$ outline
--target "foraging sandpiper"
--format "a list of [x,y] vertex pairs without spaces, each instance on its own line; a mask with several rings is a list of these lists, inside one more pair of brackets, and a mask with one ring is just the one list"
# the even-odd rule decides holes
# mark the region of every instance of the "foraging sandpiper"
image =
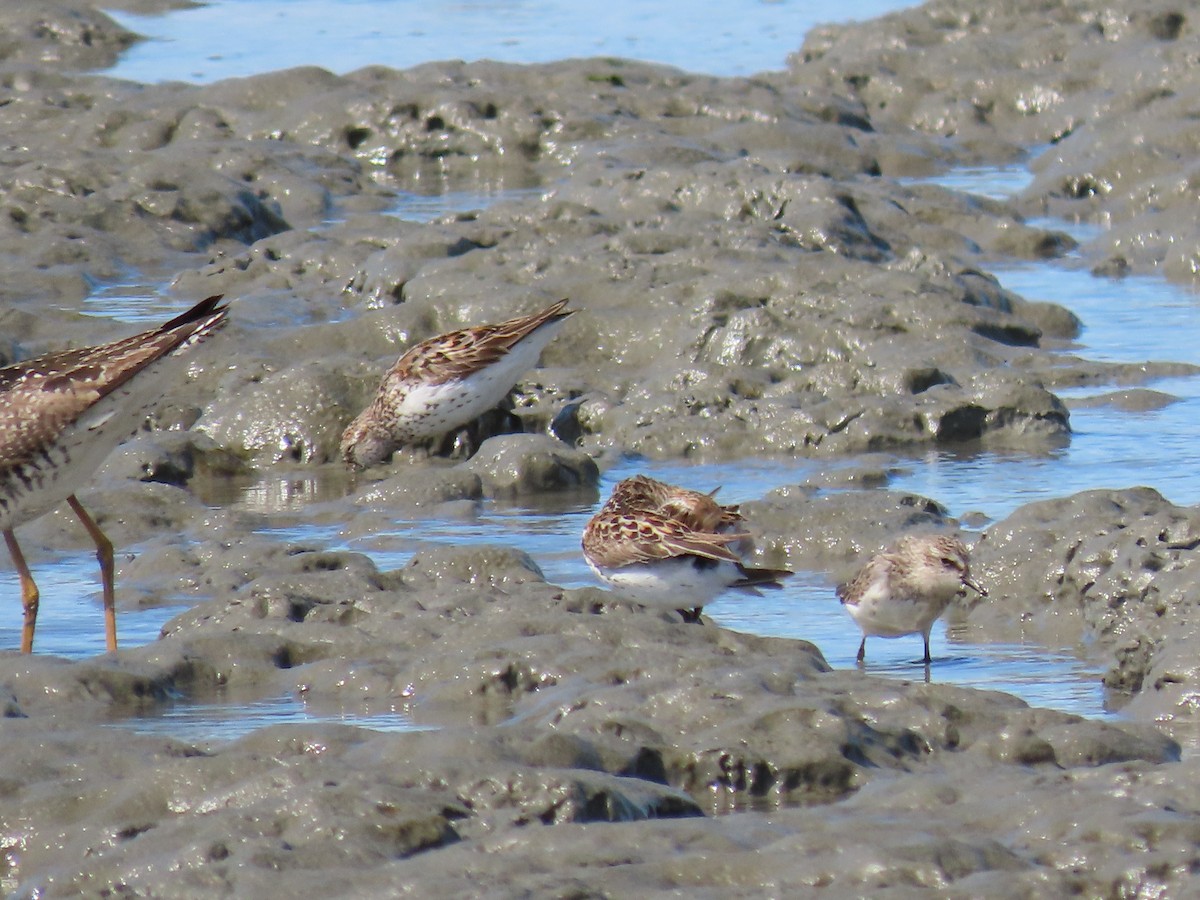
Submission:
[[534,314],[514,318],[494,325],[482,325],[450,332],[423,341],[404,353],[384,377],[373,401],[346,427],[341,440],[341,456],[352,468],[364,468],[384,462],[400,447],[415,440],[440,435],[466,424],[496,406],[513,387],[518,377],[536,364],[542,350],[557,333],[571,312],[564,309],[568,301],[563,299]]

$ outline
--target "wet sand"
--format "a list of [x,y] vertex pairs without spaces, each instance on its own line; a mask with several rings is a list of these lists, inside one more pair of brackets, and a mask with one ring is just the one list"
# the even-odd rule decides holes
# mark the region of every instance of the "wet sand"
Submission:
[[[66,2],[46,11],[0,11],[0,121],[4,121],[0,356],[6,361],[134,330],[86,313],[94,285],[141,278],[179,304],[219,291],[234,299],[231,325],[204,349],[135,442],[117,453],[82,498],[119,548],[118,603],[152,604],[182,593],[195,601],[153,644],[79,662],[0,654],[3,727],[0,891],[15,896],[435,895],[440,896],[775,896],[997,896],[1189,894],[1200,857],[1195,732],[1197,514],[1146,489],[1092,492],[1025,506],[978,538],[974,570],[992,596],[951,610],[1002,641],[1017,633],[1092,642],[1124,717],[1107,723],[1036,708],[995,692],[905,681],[831,669],[815,645],[697,626],[620,602],[606,592],[548,584],[534,558],[509,548],[429,546],[401,571],[381,571],[367,556],[268,539],[248,514],[204,505],[201,487],[275,467],[318,473],[337,489],[306,513],[369,534],[385,509],[451,510],[492,498],[596,494],[598,471],[622,454],[718,461],[754,456],[863,462],[743,505],[756,539],[755,564],[847,574],[861,558],[909,527],[958,529],[936,500],[884,489],[887,453],[945,447],[1044,452],[1070,441],[1070,413],[1055,391],[1083,384],[1139,385],[1190,366],[1098,363],[1059,352],[1080,328],[1068,310],[1007,293],[987,272],[997,262],[1081,252],[1098,273],[1195,278],[1194,190],[1179,187],[1191,164],[1196,38],[1174,6],[937,4],[812,35],[786,71],[730,80],[607,58],[529,67],[441,62],[402,72],[372,67],[342,77],[309,68],[206,85],[136,85],[81,73],[108,63],[133,38],[88,6]],[[350,481],[337,460],[337,438],[403,347],[440,331],[529,311],[564,296],[577,311],[503,411],[486,418],[482,450],[468,461],[444,445],[402,452],[392,464]],[[278,725],[227,743],[189,743],[108,726],[179,699],[285,696],[403,711],[427,731],[388,733],[331,725]],[[1032,185],[1011,203],[895,181],[961,164],[1008,162],[1051,141]],[[419,225],[391,217],[396,191],[441,187],[540,188],[485,209]],[[91,551],[65,517],[48,516],[22,529],[23,543]],[[1086,245],[1024,221],[1043,212],[1112,224]]]

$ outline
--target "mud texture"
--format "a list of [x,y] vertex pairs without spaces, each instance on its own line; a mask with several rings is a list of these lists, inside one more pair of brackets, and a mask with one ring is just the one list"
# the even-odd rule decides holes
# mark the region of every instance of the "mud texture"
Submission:
[[1155,272],[1191,284],[1200,276],[1194,217],[1195,71],[1191,63],[1198,45],[1194,10],[1173,2],[1097,4],[1077,1],[1049,6],[1034,0],[992,8],[952,0],[889,16],[867,26],[827,27],[812,32],[792,59],[792,83],[801,88],[845,91],[876,128],[907,127],[927,136],[944,138],[957,159],[990,161],[1033,157],[1034,182],[1016,200],[1023,211],[1109,225],[1081,249],[1097,272],[1109,275]]
[[[1070,355],[1080,324],[1066,309],[1012,295],[987,272],[998,261],[1080,254],[1096,271],[1195,279],[1195,32],[1189,10],[1165,4],[937,2],[876,21],[814,32],[784,71],[728,80],[609,58],[528,67],[442,62],[402,72],[373,67],[339,77],[313,67],[202,86],[129,84],[93,74],[137,38],[80,0],[0,7],[0,324],[3,361],[129,334],[135,326],[92,314],[97,284],[163,298],[150,320],[218,291],[234,299],[231,325],[199,353],[140,434],[110,459],[82,497],[117,546],[120,608],[188,602],[157,642],[82,661],[0,653],[0,892],[13,896],[797,896],[1181,896],[1196,892],[1200,857],[1200,788],[1195,733],[1198,514],[1145,489],[1093,492],[1024,506],[1003,522],[952,521],[936,500],[888,489],[901,453],[941,449],[1047,453],[1071,440],[1065,387],[1112,385],[1111,405],[1136,412],[1171,402],[1145,382],[1195,370],[1165,361],[1123,366]],[[1103,722],[1036,708],[999,693],[832,670],[816,645],[700,626],[547,580],[538,556],[512,546],[453,546],[415,534],[404,567],[273,533],[301,523],[349,540],[380,535],[405,515],[470,519],[488,504],[595,505],[600,471],[627,453],[658,459],[816,458],[830,468],[742,507],[756,538],[755,564],[821,571],[836,581],[904,529],[974,529],[976,575],[992,596],[953,609],[996,640],[1027,637],[1093,646],[1122,716]],[[403,450],[391,464],[353,478],[337,462],[338,436],[403,348],[438,332],[527,312],[563,296],[577,312],[503,406],[463,435]],[[230,741],[187,741],[135,733],[130,724],[184,701],[246,703],[284,695],[317,713],[347,709],[405,717],[414,729],[395,732],[328,724],[279,724]],[[1047,144],[1030,187],[1009,204],[902,180],[957,165],[1021,160]],[[394,215],[406,192],[502,191],[488,208],[417,224]],[[57,513],[21,528],[23,544],[90,552],[87,537]],[[1113,225],[1086,245],[1026,221],[1045,212]],[[269,494],[257,505],[224,501],[256,484]]]

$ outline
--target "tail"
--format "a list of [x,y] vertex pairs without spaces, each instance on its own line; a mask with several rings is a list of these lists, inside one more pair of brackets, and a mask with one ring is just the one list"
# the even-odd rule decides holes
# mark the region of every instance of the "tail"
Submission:
[[[223,295],[215,295],[199,302],[187,311],[159,327],[109,344],[69,351],[43,358],[54,363],[60,372],[53,373],[65,378],[78,378],[86,370],[90,370],[89,379],[100,397],[106,396],[124,385],[148,366],[178,351],[183,351],[199,343],[224,324],[229,307],[219,305]],[[55,383],[52,378],[47,385]]]
[[566,310],[565,308],[570,298],[563,298],[548,307],[536,316],[543,321],[552,319],[557,320],[562,320],[574,314],[575,310]]
[[732,585],[732,587],[745,587],[778,589],[782,587],[781,579],[795,574],[791,570],[762,568],[751,568],[739,564],[738,568],[741,578]]
[[571,315],[574,311],[565,309],[569,298],[565,298],[536,313],[511,319],[482,329],[484,333],[475,339],[484,346],[490,345],[494,348],[510,349],[525,338],[547,325],[557,324]]
[[529,334],[550,323],[558,323],[574,314],[575,310],[564,309],[570,298],[565,298],[552,304],[541,311],[525,318],[523,326],[518,326],[523,335]]
[[220,306],[220,302],[224,295],[218,294],[202,300],[183,313],[156,329],[160,332],[166,332],[182,326],[197,322],[211,315],[224,313],[229,305]]

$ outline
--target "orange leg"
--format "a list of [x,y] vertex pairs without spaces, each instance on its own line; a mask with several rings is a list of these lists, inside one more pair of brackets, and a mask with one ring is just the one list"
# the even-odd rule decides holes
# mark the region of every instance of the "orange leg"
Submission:
[[66,500],[88,532],[98,549],[96,554],[101,573],[106,632],[107,650],[112,651],[117,650],[117,643],[115,609],[114,568],[113,545],[82,506],[73,493]]
[[22,635],[21,652],[27,654],[32,652],[34,633],[39,603],[39,592],[12,530],[6,529],[3,534],[15,568],[20,578],[24,616],[24,622]]

